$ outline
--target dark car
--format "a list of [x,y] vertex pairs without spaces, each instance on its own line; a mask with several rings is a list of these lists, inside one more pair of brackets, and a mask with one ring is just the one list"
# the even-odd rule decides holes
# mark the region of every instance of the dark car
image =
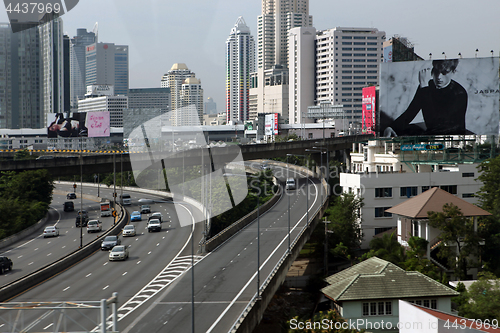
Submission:
[[121,241],[118,236],[106,236],[102,242],[101,245],[101,250],[111,250],[114,246],[122,244],[121,243]]
[[151,213],[151,210],[149,205],[142,205],[141,208],[140,212],[142,213],[140,214],[147,214]]
[[72,192],[73,193],[68,193],[67,195],[67,199],[76,199],[77,197],[76,198],[76,193]]
[[86,227],[89,220],[88,213],[86,210],[81,210],[83,211],[78,211],[78,215],[76,217],[75,226],[78,227]]
[[63,207],[65,212],[74,211],[74,203],[71,201],[66,201],[68,202],[64,202]]
[[0,274],[2,274],[6,271],[12,271],[13,264],[11,260],[7,257],[3,256],[0,256]]

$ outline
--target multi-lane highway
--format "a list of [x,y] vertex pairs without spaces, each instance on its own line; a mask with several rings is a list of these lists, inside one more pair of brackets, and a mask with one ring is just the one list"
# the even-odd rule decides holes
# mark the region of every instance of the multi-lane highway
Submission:
[[[179,219],[191,219],[192,208],[188,205],[179,211],[182,216],[176,216],[171,203],[163,203],[153,208],[165,216],[170,215],[171,219],[160,233],[147,233],[146,221],[134,222],[139,232],[137,237],[121,239],[130,249],[130,258],[123,262],[108,262],[107,252],[98,252],[66,271],[12,300],[16,302],[49,301],[95,301],[109,297],[116,290],[119,294],[119,332],[188,332],[192,330],[191,289],[192,283],[191,274],[182,274],[190,268],[191,260],[195,258],[194,301],[194,324],[196,332],[227,332],[255,294],[257,289],[257,222],[253,223],[216,250],[205,256],[197,254],[191,258],[191,227],[179,227]],[[306,204],[309,200],[310,216],[319,206],[318,180],[298,178],[304,175],[295,175],[298,180],[298,189],[286,192],[270,211],[260,217],[260,279],[261,285],[288,248],[289,214],[290,216],[291,243],[306,223]],[[90,314],[90,310],[74,313],[65,330],[92,330],[98,323],[98,314]],[[54,322],[53,318],[45,318],[32,327],[33,331],[50,331]],[[145,195],[132,193],[133,205],[126,208],[130,211],[138,209],[138,199]],[[25,314],[25,322],[41,314]],[[196,246],[201,236],[199,230],[194,238]],[[311,196],[306,201],[307,185]],[[201,229],[199,222],[196,229]],[[85,189],[86,194],[92,192]]]

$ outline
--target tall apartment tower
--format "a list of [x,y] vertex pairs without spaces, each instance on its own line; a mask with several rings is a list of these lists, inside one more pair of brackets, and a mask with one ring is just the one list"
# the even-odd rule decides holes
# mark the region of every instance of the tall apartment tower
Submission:
[[243,18],[239,16],[226,42],[226,121],[228,125],[231,122],[242,122],[249,119],[249,103],[250,73],[255,72],[255,42],[253,37],[250,33],[250,31]]
[[0,118],[0,128],[9,128],[13,129],[26,128],[42,128],[45,124],[40,99],[41,71],[39,31],[37,27],[13,33],[10,24],[2,23],[0,26],[0,74]]
[[[69,90],[69,82],[65,83],[64,80],[63,29],[63,22],[60,17],[39,26],[40,48],[42,72],[41,89],[41,105],[44,116],[43,124],[47,124],[47,114],[54,113],[61,113],[68,110],[64,110],[64,90],[66,85]],[[49,118],[53,118],[51,115]]]
[[258,68],[269,69],[278,63],[284,67],[288,67],[288,33],[290,29],[297,27],[312,27],[312,16],[309,15],[309,0],[262,0],[262,13],[258,18]]
[[77,29],[77,35],[71,39],[70,50],[70,103],[72,109],[77,109],[78,105],[78,100],[84,98],[86,90],[86,47],[97,42],[97,38],[95,32],[87,32],[85,28]]
[[127,95],[129,88],[129,57],[128,46],[124,45],[116,45],[113,43],[105,43],[97,42],[86,46],[86,59],[85,84],[86,86],[98,84],[101,85],[114,85],[114,91],[115,95]]
[[184,80],[188,78],[195,78],[195,73],[191,72],[188,68],[184,63],[175,63],[167,73],[162,76],[161,83],[161,88],[170,88],[171,94],[171,110],[173,111],[177,109],[182,107],[182,103],[180,97],[180,93]]
[[342,104],[346,119],[350,122],[361,122],[362,114],[362,87],[379,84],[379,76],[380,64],[384,59],[383,44],[385,40],[385,32],[374,28],[351,28],[337,27],[329,30],[318,31],[316,37],[316,104],[318,105],[322,102],[327,102],[338,105]]

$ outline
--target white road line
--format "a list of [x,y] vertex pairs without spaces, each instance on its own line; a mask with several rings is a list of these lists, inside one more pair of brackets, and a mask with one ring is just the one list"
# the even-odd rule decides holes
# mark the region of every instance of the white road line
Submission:
[[63,292],[71,288],[70,287],[69,285],[68,288],[67,286],[64,290],[63,288]]
[[85,276],[86,278],[92,275],[92,273],[90,273]]
[[105,290],[110,286],[108,285],[104,287],[103,290]]
[[46,330],[52,326],[53,326],[53,323],[50,324],[45,327],[44,326],[44,330]]

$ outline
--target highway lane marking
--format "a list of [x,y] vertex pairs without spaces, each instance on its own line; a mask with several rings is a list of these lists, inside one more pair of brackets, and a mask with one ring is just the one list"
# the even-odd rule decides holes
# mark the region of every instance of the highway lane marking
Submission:
[[51,242],[50,240],[47,244],[47,245],[51,243]]
[[127,272],[125,272],[121,275],[123,276],[127,274]]
[[49,254],[46,255],[49,256],[53,253],[49,253]]
[[150,252],[149,250],[148,255],[151,254],[151,250]]
[[61,248],[64,249],[66,246],[65,245]]
[[102,265],[107,265],[109,263],[107,262],[106,262]]
[[44,331],[45,330],[49,328],[55,324],[52,323],[48,325],[49,326],[44,327]]
[[159,246],[159,244],[158,242],[156,246]]
[[85,276],[86,278],[92,275],[92,273],[90,273]]
[[103,290],[105,290],[110,286],[108,285],[104,287]]
[[67,286],[64,290],[63,288],[63,292],[71,288],[70,287],[69,285],[68,288]]
[[19,257],[18,255],[18,258],[22,258],[23,256],[24,255],[20,255]]
[[27,265],[31,265],[35,262],[31,262]]
[[34,251],[37,251],[38,249],[39,248],[35,248]]
[[140,261],[139,261],[135,264],[140,264],[142,262]]

